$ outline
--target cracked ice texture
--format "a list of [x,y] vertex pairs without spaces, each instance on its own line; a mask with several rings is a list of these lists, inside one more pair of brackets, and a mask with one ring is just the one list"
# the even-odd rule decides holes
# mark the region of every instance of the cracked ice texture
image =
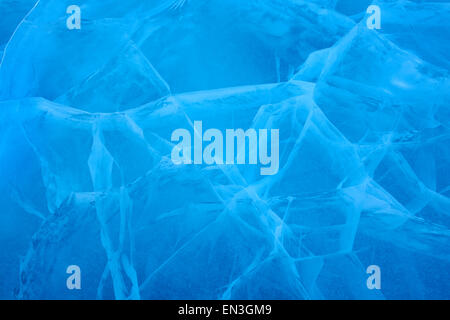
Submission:
[[[375,1],[382,9],[382,31],[367,30],[364,15],[371,1],[327,0],[240,0],[78,1],[83,13],[82,30],[66,30],[66,7],[74,3],[65,0],[17,1],[0,1],[0,50],[3,54],[0,73],[0,298],[47,299],[177,299],[411,299],[450,298],[450,171],[450,105],[449,60],[450,8],[448,1]],[[194,120],[202,120],[206,128],[280,128],[280,172],[274,177],[262,177],[253,166],[174,166],[170,160],[172,130],[191,127]],[[82,291],[67,291],[65,269],[73,263],[82,269]],[[366,288],[366,268],[373,264],[382,267],[382,291],[371,291]]]

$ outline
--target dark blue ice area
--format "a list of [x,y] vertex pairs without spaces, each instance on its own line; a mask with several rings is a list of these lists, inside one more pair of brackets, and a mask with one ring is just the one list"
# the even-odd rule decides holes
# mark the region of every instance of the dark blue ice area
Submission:
[[[370,1],[328,0],[126,0],[39,0],[0,0],[0,299],[46,299],[450,299],[450,5],[448,1],[374,1],[382,11],[382,30],[368,30],[364,16]],[[201,120],[207,128],[280,129],[280,170],[276,176],[262,176],[251,166],[175,166],[171,161],[171,133],[178,128],[191,128],[195,120]],[[82,30],[68,30],[66,8],[75,2],[82,8]],[[68,291],[66,267],[77,264],[82,269],[82,290]],[[366,267],[378,264],[382,272],[382,290],[368,290]]]

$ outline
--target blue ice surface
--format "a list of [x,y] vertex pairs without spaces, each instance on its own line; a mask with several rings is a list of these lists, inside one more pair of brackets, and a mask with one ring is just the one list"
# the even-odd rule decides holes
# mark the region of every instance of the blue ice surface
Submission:
[[[327,0],[160,0],[156,1],[80,0],[0,0],[0,214],[0,299],[450,299],[450,238],[450,1],[373,1],[382,11],[382,30],[368,30],[364,14],[371,1]],[[280,172],[274,176],[262,176],[251,166],[226,166],[174,165],[171,161],[171,133],[178,128],[190,128],[197,119],[210,128],[280,128]],[[68,30],[66,8],[76,1],[82,10],[82,30]],[[82,290],[67,290],[67,266],[78,265],[82,272]],[[381,290],[368,290],[366,268],[372,264],[381,268]]]

